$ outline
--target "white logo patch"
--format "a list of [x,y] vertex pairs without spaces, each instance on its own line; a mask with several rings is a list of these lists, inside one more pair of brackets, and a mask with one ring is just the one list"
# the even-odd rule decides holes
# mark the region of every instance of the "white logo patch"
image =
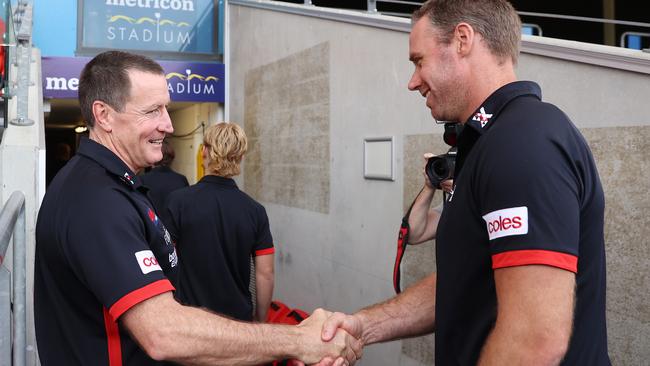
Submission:
[[151,250],[144,250],[135,253],[136,259],[144,275],[145,274],[158,270],[162,270],[158,263],[156,258]]
[[483,216],[484,221],[485,220],[488,233],[490,240],[506,236],[519,235],[528,234],[528,210],[526,206],[521,207],[517,207],[504,209],[491,212]]
[[489,122],[490,118],[492,118],[493,114],[489,114],[485,111],[484,107],[481,107],[479,112],[478,112],[473,116],[472,120],[479,122],[480,122],[481,128],[484,128],[487,123]]

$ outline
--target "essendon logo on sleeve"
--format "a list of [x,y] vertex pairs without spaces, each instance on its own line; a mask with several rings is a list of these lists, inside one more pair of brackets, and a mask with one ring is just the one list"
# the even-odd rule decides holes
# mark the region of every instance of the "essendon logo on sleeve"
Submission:
[[135,253],[136,259],[143,273],[146,274],[158,270],[162,270],[156,258],[151,250],[144,250]]
[[528,210],[526,206],[522,206],[494,211],[483,216],[486,223],[489,239],[492,240],[500,237],[516,235],[528,234]]

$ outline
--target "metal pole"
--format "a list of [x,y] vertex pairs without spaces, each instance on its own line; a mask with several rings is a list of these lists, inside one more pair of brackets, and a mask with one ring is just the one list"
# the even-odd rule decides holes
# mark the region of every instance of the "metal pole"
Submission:
[[28,96],[30,84],[31,52],[31,40],[32,10],[31,5],[25,2],[19,2],[16,13],[13,20],[18,21],[16,32],[16,37],[18,45],[16,51],[16,56],[18,79],[16,88],[17,106],[17,116],[10,121],[11,124],[21,126],[28,126],[34,124],[34,120],[28,118]]
[[26,362],[26,265],[26,234],[25,205],[23,202],[14,230],[13,263],[14,301],[13,305],[14,321],[14,333],[13,366],[24,366]]
[[304,0],[304,5],[313,5],[311,0]]
[[11,274],[5,266],[0,265],[0,365],[11,365],[11,309],[10,305],[11,303]]
[[368,0],[367,3],[367,12],[372,13],[376,13],[377,11],[376,4],[376,0]]
[[[603,23],[604,31],[604,44],[611,46],[616,46],[616,26],[612,24]],[[615,19],[615,0],[603,0],[603,18],[610,19]]]
[[[25,202],[24,193],[15,190],[11,195],[0,212],[0,264],[1,264],[13,233],[14,244],[13,253],[13,276],[7,270],[4,266],[0,266],[0,317],[1,323],[0,328],[0,364],[7,365],[21,366],[25,365],[26,340],[26,314],[25,310],[26,298],[25,273],[26,259]],[[10,306],[11,302],[10,277],[13,277],[14,287],[13,291],[14,303],[13,321],[12,321]],[[13,365],[11,361],[12,357],[11,346],[13,342]]]

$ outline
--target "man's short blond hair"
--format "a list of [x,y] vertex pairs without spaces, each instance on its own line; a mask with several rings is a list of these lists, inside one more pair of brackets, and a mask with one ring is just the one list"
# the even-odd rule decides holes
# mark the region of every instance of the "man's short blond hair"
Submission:
[[207,150],[207,154],[209,161],[206,173],[229,178],[240,174],[240,166],[242,159],[248,148],[247,138],[242,128],[236,124],[232,123],[223,122],[211,126],[205,131],[203,142],[204,146]]

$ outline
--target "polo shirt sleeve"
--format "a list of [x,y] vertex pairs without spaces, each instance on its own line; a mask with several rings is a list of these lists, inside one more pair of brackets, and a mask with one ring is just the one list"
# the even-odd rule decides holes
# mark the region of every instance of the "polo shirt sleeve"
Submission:
[[475,198],[479,203],[479,214],[483,219],[488,237],[493,269],[526,265],[548,265],[576,273],[579,243],[581,183],[577,169],[571,158],[571,152],[551,133],[531,129],[532,133],[528,136],[513,136],[498,146],[490,146],[489,153],[481,157],[475,180]]
[[165,276],[146,240],[145,225],[135,206],[124,193],[113,189],[99,190],[94,196],[83,200],[79,207],[76,223],[65,233],[66,237],[62,242],[64,252],[75,274],[94,294],[109,312],[114,319],[118,319],[123,313],[138,303],[162,293],[174,290],[173,286]]
[[272,236],[270,230],[269,220],[264,207],[260,205],[258,207],[258,226],[256,231],[256,235],[255,244],[253,250],[253,256],[258,256],[274,254],[275,250],[274,248]]

